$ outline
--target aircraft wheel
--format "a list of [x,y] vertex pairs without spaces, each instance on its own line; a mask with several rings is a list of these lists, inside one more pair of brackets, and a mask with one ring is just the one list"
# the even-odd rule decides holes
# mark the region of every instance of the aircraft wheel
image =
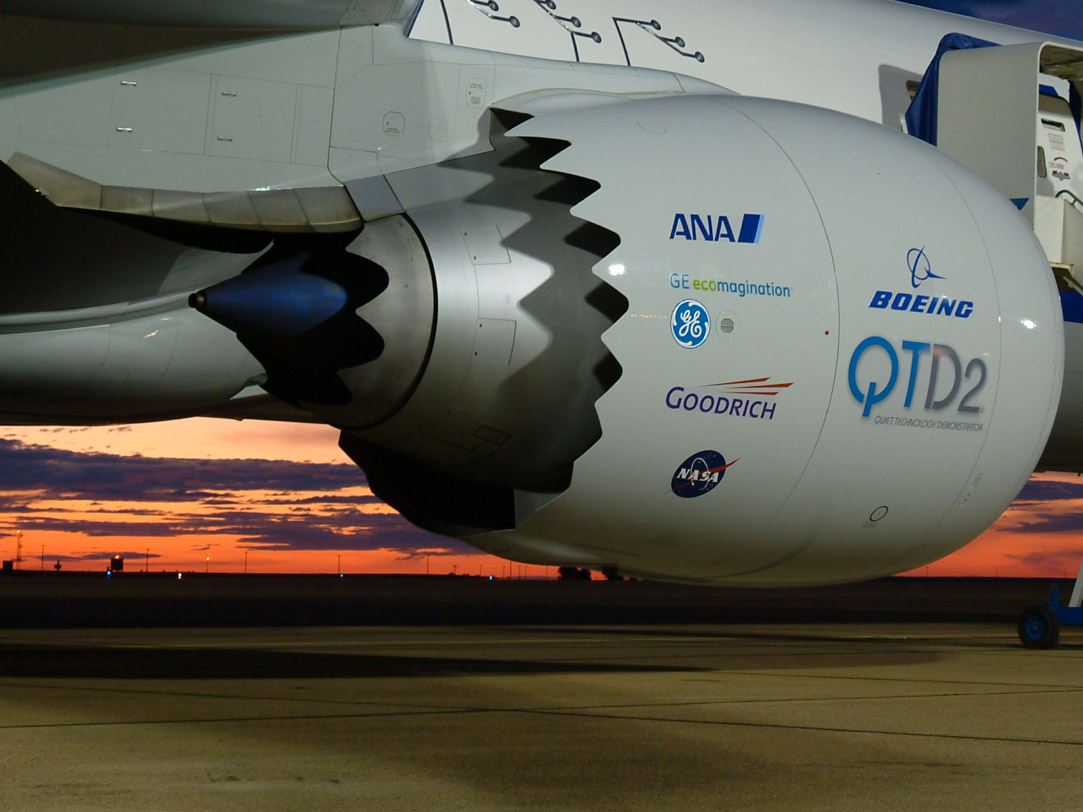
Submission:
[[1056,646],[1059,640],[1060,623],[1058,618],[1048,606],[1040,605],[1034,605],[1024,610],[1019,619],[1017,628],[1020,640],[1025,647],[1036,649],[1048,649]]

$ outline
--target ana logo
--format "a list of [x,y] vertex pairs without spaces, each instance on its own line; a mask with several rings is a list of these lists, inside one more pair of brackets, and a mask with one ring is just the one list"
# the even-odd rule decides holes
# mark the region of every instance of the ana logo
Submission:
[[[903,409],[911,410],[918,387],[924,357],[929,359],[923,406],[926,411],[942,411],[958,401],[957,412],[964,414],[977,414],[982,408],[972,402],[985,386],[988,368],[982,358],[972,358],[966,365],[965,370],[957,352],[948,345],[914,341],[901,341],[902,354],[909,356],[909,368],[905,375],[907,383]],[[869,417],[873,407],[890,397],[900,378],[900,354],[889,340],[880,336],[872,336],[859,343],[851,357],[848,370],[848,381],[851,394],[863,406],[862,417]],[[864,384],[859,378],[859,366],[865,357],[870,357],[869,365],[876,371]],[[940,377],[944,365],[950,366],[950,382]],[[958,398],[964,382],[971,384],[962,397]],[[883,376],[885,359],[887,363],[886,381]],[[879,364],[871,359],[879,357]]]
[[743,213],[739,230],[735,235],[728,216],[674,213],[669,240],[680,238],[691,241],[702,240],[708,242],[723,242],[721,241],[756,244],[760,241],[765,215]]
[[687,458],[674,472],[671,483],[672,492],[680,498],[694,498],[705,494],[714,489],[722,479],[727,469],[739,460],[728,463],[721,453],[713,450],[703,450]]
[[[948,297],[879,290],[874,293],[869,305],[869,309],[887,309],[968,319],[974,310],[974,302],[967,300],[958,300]],[[907,255],[907,263],[910,273],[912,289],[918,289],[923,282],[932,279],[945,281],[946,277],[933,273],[929,259],[923,247],[910,249]]]
[[910,270],[912,287],[916,289],[925,281],[929,279],[945,279],[945,277],[932,273],[931,268],[931,264],[925,252],[924,247],[910,249],[907,255],[907,263]]
[[710,333],[710,316],[705,306],[697,300],[687,298],[676,305],[671,316],[671,331],[678,344],[687,349],[693,349],[703,345]]

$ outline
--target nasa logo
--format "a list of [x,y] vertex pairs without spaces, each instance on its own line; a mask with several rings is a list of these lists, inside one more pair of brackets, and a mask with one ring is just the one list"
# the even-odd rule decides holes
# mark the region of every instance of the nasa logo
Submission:
[[688,349],[693,349],[703,345],[710,333],[710,316],[705,306],[697,300],[687,299],[678,303],[672,312],[671,319],[671,331],[674,338],[681,347]]
[[728,216],[674,213],[669,239],[682,238],[689,241],[701,240],[708,242],[722,242],[755,244],[760,242],[765,216],[761,214],[743,214],[739,232],[735,235]]
[[[956,411],[965,414],[975,414],[981,411],[981,407],[970,402],[980,393],[986,382],[987,368],[984,360],[977,356],[966,364],[965,373],[958,353],[948,345],[906,340],[901,342],[902,353],[910,353],[910,367],[907,374],[907,386],[903,408],[909,410],[913,403],[922,357],[928,354],[931,359],[923,407],[927,411],[942,411],[954,403],[964,381],[975,379],[973,384],[959,400]],[[888,339],[880,336],[870,336],[861,342],[852,353],[848,370],[848,381],[851,394],[863,406],[862,417],[869,417],[872,408],[887,399],[892,393],[899,379],[900,367],[899,353]],[[864,356],[875,349],[885,353],[890,369],[886,382],[871,379],[863,391],[858,379],[858,366]],[[951,386],[944,392],[939,380],[941,365],[945,362],[950,364],[952,372]]]
[[[870,309],[887,309],[967,319],[974,311],[974,302],[967,300],[958,300],[944,296],[933,296],[884,290],[879,290],[874,293],[869,305]],[[912,288],[916,289],[927,280],[945,280],[946,277],[933,273],[930,261],[923,248],[910,248],[907,255],[907,264],[910,274]]]
[[735,464],[738,460],[728,463],[721,453],[713,450],[703,450],[687,458],[674,472],[671,482],[671,490],[677,496],[683,498],[694,498],[708,493],[718,485],[728,468]]

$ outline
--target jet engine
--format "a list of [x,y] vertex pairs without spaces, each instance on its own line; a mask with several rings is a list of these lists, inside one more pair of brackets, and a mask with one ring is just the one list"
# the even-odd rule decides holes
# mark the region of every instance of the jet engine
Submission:
[[233,330],[267,370],[266,390],[342,429],[342,447],[363,467],[375,492],[416,523],[519,561],[580,566],[681,580],[763,585],[854,580],[908,569],[945,555],[975,537],[1002,513],[1031,473],[1050,430],[1062,382],[1063,330],[1056,287],[1043,251],[1013,205],[976,174],[922,142],[855,118],[788,102],[723,95],[634,97],[538,94],[501,103],[491,112],[491,152],[386,176],[405,213],[367,223],[353,242],[318,249],[276,246],[243,274],[193,295],[194,306]]

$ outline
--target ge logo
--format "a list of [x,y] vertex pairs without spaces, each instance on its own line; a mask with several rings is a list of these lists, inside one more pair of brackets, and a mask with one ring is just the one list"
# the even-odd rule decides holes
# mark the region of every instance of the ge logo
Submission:
[[679,345],[687,349],[693,349],[703,345],[710,333],[710,316],[705,306],[697,300],[687,299],[678,303],[673,310],[671,318],[671,328],[673,336]]

